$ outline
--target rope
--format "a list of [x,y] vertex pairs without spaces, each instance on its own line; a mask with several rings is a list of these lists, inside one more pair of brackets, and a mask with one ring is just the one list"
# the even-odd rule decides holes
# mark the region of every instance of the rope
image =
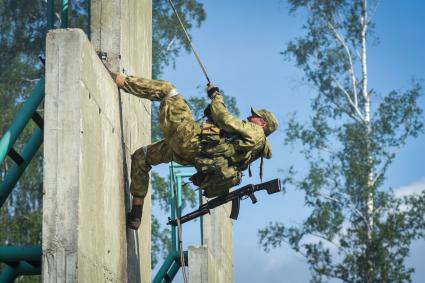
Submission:
[[180,253],[180,258],[182,270],[183,279],[185,283],[188,283],[188,278],[186,270],[184,252],[183,248],[182,233],[182,229],[180,219],[180,213],[178,205],[177,197],[176,178],[175,180],[173,160],[172,162],[171,160],[171,165],[172,169],[171,171],[173,184],[174,200],[174,204],[175,208],[177,225],[178,233],[178,241]]
[[186,37],[195,56],[206,78],[208,82],[209,84],[210,82],[210,80],[205,67],[202,62],[199,55],[194,46],[186,29],[172,0],[169,0],[169,2],[183,30]]

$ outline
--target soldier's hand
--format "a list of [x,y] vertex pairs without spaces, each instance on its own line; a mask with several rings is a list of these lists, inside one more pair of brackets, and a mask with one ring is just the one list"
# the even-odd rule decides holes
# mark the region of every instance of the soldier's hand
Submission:
[[219,88],[212,84],[213,83],[208,83],[207,86],[207,92],[208,96],[212,99],[214,96],[219,94]]
[[126,81],[126,76],[120,73],[118,73],[115,78],[115,82],[119,88],[123,88],[124,87],[125,79]]

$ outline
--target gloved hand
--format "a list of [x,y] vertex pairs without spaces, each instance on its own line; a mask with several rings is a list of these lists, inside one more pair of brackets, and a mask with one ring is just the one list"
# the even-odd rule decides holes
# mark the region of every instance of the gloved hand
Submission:
[[219,88],[212,84],[213,83],[208,83],[207,86],[207,93],[209,97],[209,98],[213,98],[215,95],[219,95],[220,94],[219,92]]

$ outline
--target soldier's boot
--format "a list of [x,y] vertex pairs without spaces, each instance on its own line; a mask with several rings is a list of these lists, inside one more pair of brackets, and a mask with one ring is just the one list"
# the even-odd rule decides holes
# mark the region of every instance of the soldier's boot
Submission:
[[141,223],[142,214],[143,210],[143,206],[144,198],[133,197],[132,206],[131,210],[127,215],[127,228],[131,229],[136,230],[138,229]]

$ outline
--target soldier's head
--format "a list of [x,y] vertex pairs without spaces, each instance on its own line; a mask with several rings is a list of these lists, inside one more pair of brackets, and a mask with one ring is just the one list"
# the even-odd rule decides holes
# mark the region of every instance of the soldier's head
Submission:
[[264,129],[264,131],[267,136],[274,132],[277,128],[278,126],[278,122],[274,114],[271,112],[265,109],[257,110],[256,109],[251,107],[251,110],[252,116],[248,117],[249,121],[256,124],[260,126]]

